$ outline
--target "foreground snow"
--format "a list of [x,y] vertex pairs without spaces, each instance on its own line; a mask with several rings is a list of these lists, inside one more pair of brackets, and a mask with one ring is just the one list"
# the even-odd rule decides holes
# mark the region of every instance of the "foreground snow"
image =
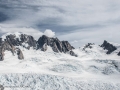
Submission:
[[7,88],[4,90],[119,90],[120,86],[120,83],[113,82],[106,80],[102,79],[104,80],[92,80],[80,78],[71,78],[65,77],[54,75],[38,74],[5,74],[7,75],[4,74],[0,75],[0,81],[1,79],[0,83],[4,85]]

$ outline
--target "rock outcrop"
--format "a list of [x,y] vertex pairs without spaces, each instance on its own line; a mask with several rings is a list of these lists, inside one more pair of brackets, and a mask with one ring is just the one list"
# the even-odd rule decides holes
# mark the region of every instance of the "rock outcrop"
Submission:
[[23,58],[24,60],[24,57],[22,52],[18,47],[17,50],[18,59],[22,60]]
[[119,51],[118,56],[120,56],[120,52]]
[[92,49],[93,47],[91,46],[95,44],[93,43],[89,43],[85,45],[83,49],[84,50],[87,48]]
[[0,90],[4,90],[4,89],[3,85],[0,85]]
[[[39,38],[37,44],[38,42],[38,50],[39,48],[42,49],[44,52],[44,48],[43,47],[47,48],[44,46],[47,45],[51,47],[52,47],[53,51],[56,52],[64,52],[65,53],[70,51],[73,52],[72,49],[73,51],[74,47],[70,45],[71,44],[67,41],[61,41],[57,38],[51,38],[44,35],[43,36]],[[76,56],[76,55],[72,53],[69,55],[75,56]],[[45,48],[45,50],[46,50],[46,49]]]
[[21,34],[20,37],[21,43],[25,43],[28,44],[28,47],[34,47],[35,49],[36,45],[36,41],[33,37],[33,36],[28,35],[24,34]]
[[[32,36],[24,34],[20,34],[18,39],[18,37],[15,36],[17,35],[13,35],[11,34],[7,36],[6,37],[5,41],[7,41],[10,45],[17,46],[23,46],[27,48],[30,47],[36,47],[36,41]],[[26,44],[27,44],[27,46],[23,45]]]
[[104,40],[103,44],[100,46],[102,47],[106,50],[108,50],[106,54],[110,54],[117,49],[116,47],[109,43],[105,40]]
[[73,52],[74,51],[70,51],[70,55],[73,56],[77,57],[78,55]]
[[21,48],[17,48],[20,46],[29,50],[31,46],[32,47],[34,48],[32,49],[41,49],[41,51],[45,51],[47,50],[47,46],[50,46],[53,50],[55,52],[62,52],[67,53],[65,52],[70,52],[70,55],[74,56],[78,56],[71,50],[75,48],[74,47],[70,45],[71,44],[67,41],[61,41],[57,38],[51,38],[44,35],[37,40],[39,41],[37,41],[30,35],[22,34],[18,33],[17,35],[15,34],[11,34],[6,36],[6,38],[4,38],[4,41],[1,37],[0,40],[0,61],[4,60],[5,53],[4,55],[4,53],[6,50],[11,52],[14,56],[16,54],[18,55],[18,59],[22,60],[23,58],[24,60],[24,56],[21,50],[19,49]]
[[47,44],[46,43],[42,46],[41,50],[43,51],[46,51],[47,49]]

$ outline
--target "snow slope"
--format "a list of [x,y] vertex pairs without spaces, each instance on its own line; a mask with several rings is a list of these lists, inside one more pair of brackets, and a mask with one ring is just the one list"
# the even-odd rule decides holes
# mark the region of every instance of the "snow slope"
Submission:
[[[48,50],[45,52],[39,50],[35,50],[31,47],[30,50],[28,50],[20,46],[19,47],[22,51],[24,55],[25,59],[23,60],[19,60],[17,59],[17,55],[16,53],[14,57],[10,51],[5,51],[5,60],[0,62],[0,84],[4,86],[6,90],[120,90],[120,57],[115,54],[116,50],[115,52],[110,55],[106,55],[105,52],[107,52],[97,45],[93,45],[92,49],[87,48],[86,51],[83,51],[82,48],[73,50],[77,55],[78,53],[78,57],[74,57],[69,55],[69,54],[60,53],[56,53],[52,51],[51,47],[48,46]],[[19,35],[18,33],[15,34]]]
[[[119,90],[120,86],[119,80],[120,76],[120,62],[119,60],[109,59],[99,59],[89,58],[89,55],[85,57],[82,54],[86,54],[82,52],[81,56],[79,54],[79,57],[73,57],[67,54],[59,53],[54,53],[49,46],[49,50],[46,52],[38,51],[34,50],[31,48],[30,50],[22,49],[21,49],[23,52],[25,56],[25,59],[23,60],[19,60],[17,59],[17,55],[14,56],[8,51],[5,52],[5,60],[1,62],[0,63],[0,73],[1,71],[0,78],[0,84],[5,85],[3,86],[10,87],[11,85],[12,90],[17,90],[16,88],[18,88],[18,90],[21,90],[21,88],[16,87],[19,86],[24,87],[23,90],[25,90],[26,87],[24,86],[29,86],[30,88],[26,90],[38,90],[36,89],[43,90],[90,90]],[[117,65],[117,69],[116,67],[115,65]],[[14,87],[15,89],[12,88]]]

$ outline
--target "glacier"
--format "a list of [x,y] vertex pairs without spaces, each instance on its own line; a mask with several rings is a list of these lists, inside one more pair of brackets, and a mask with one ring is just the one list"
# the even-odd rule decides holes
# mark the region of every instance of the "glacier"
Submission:
[[[5,60],[1,62],[0,63],[0,84],[4,86],[6,90],[120,90],[120,80],[119,82],[120,74],[120,64],[119,57],[115,56],[114,58],[113,56],[104,54],[103,51],[102,51],[98,49],[88,50],[90,52],[84,52],[79,49],[76,49],[73,51],[80,55],[77,57],[70,56],[69,54],[60,53],[56,53],[52,51],[51,47],[50,46],[46,52],[35,50],[31,48],[28,50],[24,48],[21,47],[21,49],[25,55],[25,59],[23,60],[19,60],[15,58],[18,56],[14,56],[8,51],[4,52],[6,53]],[[95,49],[98,46],[94,46]],[[101,53],[101,54],[98,53],[102,52]],[[91,52],[93,53],[88,53]]]

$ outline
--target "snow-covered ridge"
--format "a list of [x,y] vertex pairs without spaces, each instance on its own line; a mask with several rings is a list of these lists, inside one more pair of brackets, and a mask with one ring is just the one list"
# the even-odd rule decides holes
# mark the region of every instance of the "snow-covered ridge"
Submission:
[[[71,44],[67,41],[61,41],[57,38],[51,37],[49,37],[45,35],[41,36],[38,40],[35,40],[33,36],[21,33],[15,32],[17,33],[8,33],[2,36],[2,38],[0,38],[0,46],[1,50],[0,51],[1,53],[0,60],[4,60],[4,54],[6,53],[4,53],[6,50],[11,51],[14,56],[16,53],[16,51],[19,59],[24,59],[24,55],[21,49],[19,48],[23,48],[22,47],[29,50],[31,48],[35,49],[36,50],[46,51],[48,48],[48,46],[50,46],[54,52],[60,53],[58,52],[68,53],[73,56],[78,56],[71,50],[75,48],[74,47],[70,45]],[[47,34],[49,34],[46,32],[49,32],[50,34],[51,35],[53,34],[51,33],[50,32],[50,30],[48,30],[44,33]]]
[[[16,47],[18,47],[22,52],[24,56],[24,60],[18,60],[18,56],[15,52],[14,55],[8,50],[4,51],[5,56],[3,61],[0,61],[0,73],[1,71],[0,78],[0,84],[7,88],[6,89],[7,90],[14,90],[7,87],[13,86],[14,87],[21,86],[26,87],[32,85],[26,90],[38,90],[36,89],[45,90],[49,90],[47,89],[56,90],[81,90],[79,89],[88,90],[86,89],[95,90],[103,90],[101,89],[110,90],[119,90],[119,85],[120,85],[119,81],[120,75],[119,77],[120,71],[120,57],[116,54],[119,50],[119,45],[116,46],[112,44],[114,47],[118,48],[109,54],[106,54],[109,49],[104,47],[100,45],[90,44],[90,43],[78,49],[72,49],[72,51],[79,57],[75,57],[68,54],[68,52],[65,53],[60,51],[61,50],[60,45],[66,45],[66,42],[62,44],[60,40],[56,38],[50,38],[46,36],[41,37],[39,41],[41,42],[39,48],[43,45],[46,47],[44,43],[48,44],[47,45],[47,50],[44,51],[45,47],[42,52],[40,48],[36,49],[34,45],[30,40],[33,40],[32,42],[35,40],[29,35],[25,35],[28,38],[21,39],[21,34],[23,38],[24,34],[20,33],[12,33],[11,35],[16,36],[15,41],[18,37],[20,42],[15,43],[15,42],[12,44],[18,44]],[[52,49],[54,48],[56,50],[55,46],[56,46],[59,42],[57,49],[59,45],[59,51],[60,52],[56,52]],[[73,48],[68,42],[67,46],[68,46],[65,50],[72,48]],[[51,44],[55,39],[56,44]],[[8,36],[11,34],[7,34],[3,36],[5,37]],[[26,41],[21,44],[19,44],[22,41]],[[51,47],[51,45],[55,45],[53,47]],[[25,48],[29,46],[31,47],[27,48]],[[27,43],[28,45],[24,44]],[[19,87],[18,90],[20,90]],[[25,88],[22,89],[25,90]],[[46,41],[48,42],[43,42]]]

